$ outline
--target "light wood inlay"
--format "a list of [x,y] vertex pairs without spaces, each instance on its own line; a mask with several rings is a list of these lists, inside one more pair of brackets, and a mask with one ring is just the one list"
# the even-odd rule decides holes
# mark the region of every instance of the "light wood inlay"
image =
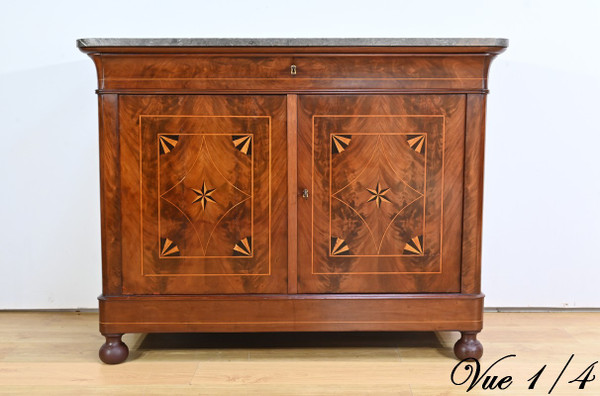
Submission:
[[[414,161],[408,165],[401,163],[412,159],[410,153],[406,148],[404,142],[412,149],[408,136],[415,136],[404,133],[382,133],[376,134],[354,133],[354,143],[369,145],[372,152],[365,150],[356,155],[365,157],[350,160],[362,163],[356,170],[348,170],[348,160],[344,160],[340,154],[348,148],[352,135],[344,135],[348,137],[338,141],[343,135],[331,134],[331,151],[329,165],[330,188],[329,215],[330,238],[333,239],[333,233],[342,235],[348,233],[341,230],[332,230],[333,216],[345,224],[347,219],[339,212],[349,209],[359,218],[368,231],[372,245],[367,242],[366,251],[347,254],[352,257],[392,257],[405,255],[398,244],[398,238],[386,240],[396,252],[386,254],[384,247],[385,238],[394,222],[402,221],[405,234],[410,235],[416,233],[406,229],[408,221],[406,214],[414,216],[413,222],[422,236],[425,230],[425,213],[427,157],[421,162]],[[411,177],[417,176],[417,184],[413,181],[407,183],[406,169],[410,169]],[[386,186],[393,185],[393,189],[381,186],[381,180],[387,182]],[[421,203],[419,210],[415,210],[412,205]],[[425,142],[426,132],[418,135]],[[343,175],[341,180],[337,180],[339,173]],[[337,212],[333,206],[338,206]],[[425,150],[422,144],[420,149]],[[330,250],[330,256],[334,253]],[[339,203],[345,205],[340,207]]]
[[[461,139],[464,126],[464,98],[458,95],[435,98],[431,96],[303,96],[300,101],[299,134],[307,134],[299,148],[299,162],[311,162],[312,169],[300,168],[299,184],[312,185],[312,197],[299,208],[299,235],[306,238],[299,251],[299,271],[303,292],[323,292],[332,288],[342,292],[369,292],[377,290],[390,292],[443,291],[459,291],[458,281],[453,272],[460,268],[460,258],[457,252],[444,252],[445,238],[454,241],[460,238],[460,224],[455,222],[446,223],[443,218],[450,207],[451,219],[460,216],[460,197],[446,188],[445,179],[450,177],[456,190],[455,180],[462,174],[462,163],[453,160],[448,167],[446,157],[448,152],[462,152],[464,143]],[[387,109],[388,113],[368,114],[372,108]],[[343,249],[333,251],[339,241],[343,241]],[[308,269],[303,268],[304,262],[311,263]],[[328,180],[328,184],[321,183],[322,178]],[[411,248],[415,240],[420,243]],[[321,224],[325,218],[329,224]]]
[[[124,262],[126,270],[125,287],[129,294],[150,293],[159,285],[167,293],[234,293],[264,288],[265,292],[280,292],[286,289],[286,246],[280,243],[288,237],[282,226],[288,222],[280,215],[286,211],[281,205],[287,198],[286,189],[281,190],[281,184],[286,182],[285,136],[281,132],[285,127],[286,116],[284,96],[276,96],[254,99],[222,96],[182,97],[171,96],[155,97],[122,97],[121,132],[122,145],[128,147],[121,159],[126,178],[137,181],[139,188],[126,191],[127,207],[138,207],[138,218],[129,210],[123,212],[127,230],[125,247],[128,258],[136,245],[140,255],[139,261],[129,259]],[[130,168],[133,163],[139,166],[139,174],[134,175]],[[133,223],[137,223],[138,238],[132,230]],[[165,249],[166,240],[177,247]]]
[[[182,258],[234,257],[231,250],[236,240],[246,236],[252,237],[254,225],[254,158],[251,151],[252,134],[241,135],[203,133],[199,134],[188,133],[177,135],[181,149],[173,152],[168,158],[164,156],[158,155],[159,214],[158,219],[161,238],[169,236],[179,235],[178,240],[186,242]],[[234,173],[225,174],[219,164],[223,161],[231,162]],[[223,222],[227,216],[237,215],[235,221],[236,230],[232,230],[232,224]],[[182,214],[186,221],[177,223],[173,226],[173,217]],[[227,227],[230,234],[228,239],[223,238],[223,227]],[[184,146],[191,154],[190,159],[185,158]],[[168,173],[176,171],[178,176],[174,177]],[[161,178],[170,180],[161,184]],[[229,146],[229,140],[233,140],[233,145]],[[159,134],[159,141],[165,135]],[[188,233],[182,232],[187,227]],[[189,168],[184,167],[189,164]]]

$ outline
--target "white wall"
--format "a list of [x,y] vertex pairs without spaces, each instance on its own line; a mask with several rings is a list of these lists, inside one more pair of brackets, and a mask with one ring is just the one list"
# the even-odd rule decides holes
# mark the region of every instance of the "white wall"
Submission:
[[96,297],[100,292],[100,259],[97,116],[93,62],[75,48],[75,38],[88,37],[509,37],[511,47],[493,63],[490,76],[483,260],[483,284],[488,306],[600,307],[600,294],[596,287],[600,278],[600,259],[595,250],[600,241],[600,173],[599,158],[600,128],[598,123],[600,82],[599,71],[600,1],[361,1],[345,0],[149,1],[104,0],[100,1],[3,1],[0,5],[0,131],[2,144],[0,166],[0,309],[97,307]]

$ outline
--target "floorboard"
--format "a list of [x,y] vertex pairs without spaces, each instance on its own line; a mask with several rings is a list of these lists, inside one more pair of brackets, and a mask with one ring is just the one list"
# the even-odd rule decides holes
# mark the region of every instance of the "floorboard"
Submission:
[[[452,385],[450,375],[457,362],[451,351],[459,333],[448,332],[404,333],[284,333],[270,334],[127,334],[124,339],[131,349],[130,358],[123,364],[111,367],[98,361],[97,352],[103,340],[98,331],[97,313],[55,312],[6,312],[0,312],[0,394],[33,395],[234,395],[400,395],[417,396],[440,395],[464,395],[467,387]],[[594,367],[595,381],[587,383],[584,390],[576,389],[579,383],[567,383],[600,358],[600,312],[552,312],[548,313],[485,313],[485,329],[480,335],[485,351],[481,361],[482,371],[504,355],[516,354],[497,365],[489,374],[514,377],[512,385],[505,391],[485,391],[478,386],[467,394],[546,395],[572,353],[573,358],[553,391],[553,395],[600,395],[600,368]],[[547,364],[534,390],[527,390],[529,378]],[[467,372],[461,368],[458,373],[464,376]]]

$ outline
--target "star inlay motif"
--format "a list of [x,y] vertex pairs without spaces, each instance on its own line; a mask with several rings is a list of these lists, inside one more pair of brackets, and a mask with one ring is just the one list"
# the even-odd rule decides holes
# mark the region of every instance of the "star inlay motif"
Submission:
[[209,202],[213,203],[217,203],[216,202],[211,196],[214,192],[217,189],[211,189],[207,188],[205,182],[203,182],[202,187],[200,190],[192,188],[191,189],[197,196],[192,203],[200,202],[203,210],[207,207],[206,206]]
[[367,202],[371,202],[374,201],[379,209],[384,201],[385,202],[391,203],[391,201],[386,198],[385,195],[389,192],[389,188],[381,189],[380,184],[379,182],[378,182],[375,189],[371,189],[367,188],[368,192],[373,195],[367,200]]

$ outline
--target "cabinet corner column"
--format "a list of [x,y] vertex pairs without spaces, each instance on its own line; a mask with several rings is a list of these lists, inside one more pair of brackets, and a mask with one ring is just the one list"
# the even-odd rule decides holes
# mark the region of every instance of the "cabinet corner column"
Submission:
[[99,139],[101,223],[103,283],[103,295],[116,295],[122,292],[121,244],[121,211],[120,150],[118,115],[119,97],[115,94],[100,94],[98,98],[99,102]]
[[462,272],[461,287],[461,293],[476,294],[481,292],[480,284],[481,272],[481,246],[482,224],[483,186],[483,171],[485,136],[485,112],[486,98],[484,94],[467,94],[465,146],[464,181],[463,222]]

